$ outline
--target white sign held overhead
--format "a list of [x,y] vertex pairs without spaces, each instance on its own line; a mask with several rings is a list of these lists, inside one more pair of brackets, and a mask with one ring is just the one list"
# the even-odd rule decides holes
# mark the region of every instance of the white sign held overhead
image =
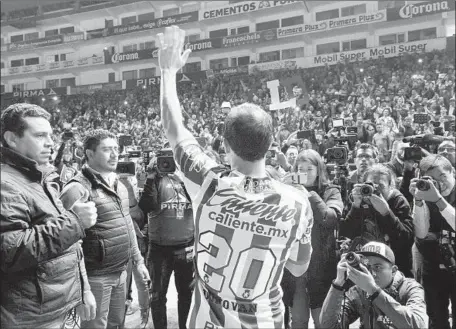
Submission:
[[269,110],[274,111],[290,107],[296,107],[296,98],[293,98],[287,101],[282,102],[280,101],[279,88],[280,82],[276,79],[277,80],[272,80],[267,82],[267,87],[269,88],[271,96],[271,103],[269,107]]

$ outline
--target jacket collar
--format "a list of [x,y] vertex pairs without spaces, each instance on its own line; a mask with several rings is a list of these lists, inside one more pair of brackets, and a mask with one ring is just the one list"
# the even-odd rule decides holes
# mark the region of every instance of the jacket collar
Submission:
[[31,178],[35,180],[41,181],[50,173],[55,171],[55,167],[51,165],[47,166],[41,166],[35,161],[27,157],[26,157],[11,149],[0,145],[0,162],[11,166],[20,171]]
[[115,194],[117,183],[117,176],[114,184],[114,188],[111,188],[108,183],[102,176],[101,174],[90,167],[86,164],[84,164],[81,170],[82,174],[90,181],[94,188],[101,187],[105,187],[103,188],[113,191]]
[[403,274],[399,271],[396,271],[395,275],[391,284],[382,291],[386,291],[385,292],[396,300],[398,300],[399,296],[399,290],[403,283],[405,278]]

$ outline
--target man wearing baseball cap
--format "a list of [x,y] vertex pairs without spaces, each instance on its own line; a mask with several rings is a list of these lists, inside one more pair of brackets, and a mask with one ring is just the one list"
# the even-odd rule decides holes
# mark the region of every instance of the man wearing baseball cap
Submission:
[[[335,328],[348,329],[353,322],[360,319],[360,327],[376,329],[402,328],[428,328],[428,319],[422,286],[413,279],[407,278],[400,272],[395,264],[395,257],[393,251],[385,244],[378,242],[368,242],[358,254],[361,259],[358,269],[349,265],[344,254],[337,267],[337,277],[333,282],[324,302],[320,316],[321,328]],[[350,280],[354,285],[346,291],[346,280]]]

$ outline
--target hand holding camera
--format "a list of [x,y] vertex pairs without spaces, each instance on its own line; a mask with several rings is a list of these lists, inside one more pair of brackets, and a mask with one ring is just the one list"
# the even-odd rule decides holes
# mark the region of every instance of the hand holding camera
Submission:
[[353,198],[353,205],[357,208],[359,208],[362,202],[369,203],[370,197],[370,196],[377,193],[376,188],[373,184],[369,183],[364,183],[366,184],[355,184],[353,190],[352,194]]
[[419,179],[417,178],[412,179],[409,190],[416,200],[422,200],[435,203],[435,202],[439,201],[442,197],[437,187],[438,186],[437,182],[427,175]]
[[383,216],[387,215],[390,211],[389,205],[382,195],[378,195],[372,194],[369,198],[370,204],[372,205],[375,210]]
[[374,293],[378,288],[372,275],[363,263],[367,260],[362,257],[354,252],[350,252],[343,255],[337,266],[337,276],[334,284],[342,287],[346,290],[355,285],[362,289],[364,291],[370,294]]

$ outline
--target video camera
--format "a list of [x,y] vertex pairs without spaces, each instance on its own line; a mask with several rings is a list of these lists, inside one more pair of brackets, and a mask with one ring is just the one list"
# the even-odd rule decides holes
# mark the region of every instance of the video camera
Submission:
[[347,163],[348,159],[348,151],[346,147],[342,146],[334,146],[334,147],[327,149],[327,150],[325,154],[326,161],[329,163],[334,163],[338,165],[343,165]]
[[170,149],[163,149],[157,152],[157,168],[158,172],[162,174],[173,173],[176,171],[176,165],[173,156],[173,151]]
[[404,161],[413,161],[417,162],[421,161],[421,160],[423,156],[422,149],[418,146],[414,146],[416,147],[405,147],[404,150]]
[[403,142],[417,145],[422,146],[437,145],[443,142],[444,141],[454,141],[454,137],[445,137],[432,134],[424,134],[420,135],[416,135],[403,138]]
[[76,127],[66,127],[62,135],[62,139],[63,141],[67,141],[74,138],[74,131],[78,130],[77,129]]
[[121,161],[117,163],[116,173],[121,176],[134,176],[136,173],[136,167],[134,162],[128,161]]

